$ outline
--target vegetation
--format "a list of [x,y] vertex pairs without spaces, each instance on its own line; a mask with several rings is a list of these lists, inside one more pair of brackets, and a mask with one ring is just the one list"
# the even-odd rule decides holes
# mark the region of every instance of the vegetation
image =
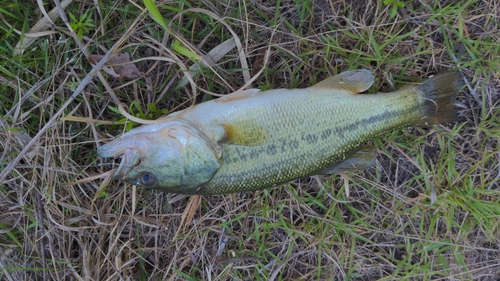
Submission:
[[[63,9],[57,10],[52,1],[45,1],[42,11],[38,1],[0,1],[0,280],[13,280],[345,280],[500,280],[500,156],[499,151],[500,7],[494,0],[444,1],[288,1],[146,1],[62,1]],[[458,121],[453,124],[399,130],[374,140],[380,151],[375,166],[361,173],[308,178],[258,192],[203,197],[169,194],[141,189],[108,179],[113,165],[97,157],[95,148],[136,125],[141,120],[127,118],[126,113],[142,119],[155,119],[176,110],[235,91],[244,86],[266,89],[306,87],[340,72],[364,67],[372,71],[377,80],[369,92],[390,91],[448,69],[459,69],[468,85],[457,97]],[[110,51],[128,54],[141,73],[138,78],[114,77],[106,71],[94,72],[88,54],[105,55]],[[232,37],[237,45],[214,64],[206,54]]]

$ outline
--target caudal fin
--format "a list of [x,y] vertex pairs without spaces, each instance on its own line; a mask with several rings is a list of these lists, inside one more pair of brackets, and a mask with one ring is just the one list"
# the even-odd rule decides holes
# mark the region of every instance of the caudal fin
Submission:
[[422,114],[421,123],[427,125],[434,124],[447,123],[456,121],[457,114],[454,102],[456,95],[464,84],[461,74],[457,71],[451,71],[447,72],[441,73],[423,81],[418,85],[415,85],[417,91],[423,99],[421,108],[420,110]]

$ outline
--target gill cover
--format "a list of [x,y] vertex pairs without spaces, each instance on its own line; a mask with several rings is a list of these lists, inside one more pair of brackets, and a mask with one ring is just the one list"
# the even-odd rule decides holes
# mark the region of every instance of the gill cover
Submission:
[[120,166],[114,175],[114,178],[147,188],[153,188],[169,192],[184,193],[192,193],[197,191],[201,186],[212,178],[220,166],[220,155],[214,147],[211,141],[199,130],[190,123],[181,119],[170,121],[163,124],[146,125],[130,131],[119,138],[101,147],[98,152],[101,157],[111,157],[123,154]]

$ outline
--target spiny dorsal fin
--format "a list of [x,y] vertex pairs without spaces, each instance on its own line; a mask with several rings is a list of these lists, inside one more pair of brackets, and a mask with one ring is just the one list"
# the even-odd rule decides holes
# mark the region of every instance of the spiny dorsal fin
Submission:
[[358,69],[360,70],[347,71],[326,79],[318,83],[310,88],[316,88],[338,90],[343,90],[355,94],[365,91],[371,87],[374,81],[373,75],[368,70],[364,69]]
[[261,91],[258,89],[246,89],[248,90],[239,91],[229,94],[215,100],[215,102],[220,103],[228,102],[250,98],[254,96]]

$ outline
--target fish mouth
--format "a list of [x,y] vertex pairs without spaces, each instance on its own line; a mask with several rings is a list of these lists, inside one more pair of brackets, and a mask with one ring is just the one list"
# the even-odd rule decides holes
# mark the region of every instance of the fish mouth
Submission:
[[98,156],[105,158],[109,158],[113,157],[116,159],[120,158],[120,163],[118,167],[114,173],[113,173],[112,177],[119,180],[123,180],[130,169],[138,165],[140,161],[140,156],[141,154],[138,148],[132,147],[118,147],[112,142],[102,146],[98,150]]
[[113,177],[119,180],[123,180],[130,169],[138,165],[140,161],[139,159],[140,153],[137,149],[129,147],[126,147],[123,153],[119,155],[116,156],[116,158],[121,158],[120,163],[113,175]]

